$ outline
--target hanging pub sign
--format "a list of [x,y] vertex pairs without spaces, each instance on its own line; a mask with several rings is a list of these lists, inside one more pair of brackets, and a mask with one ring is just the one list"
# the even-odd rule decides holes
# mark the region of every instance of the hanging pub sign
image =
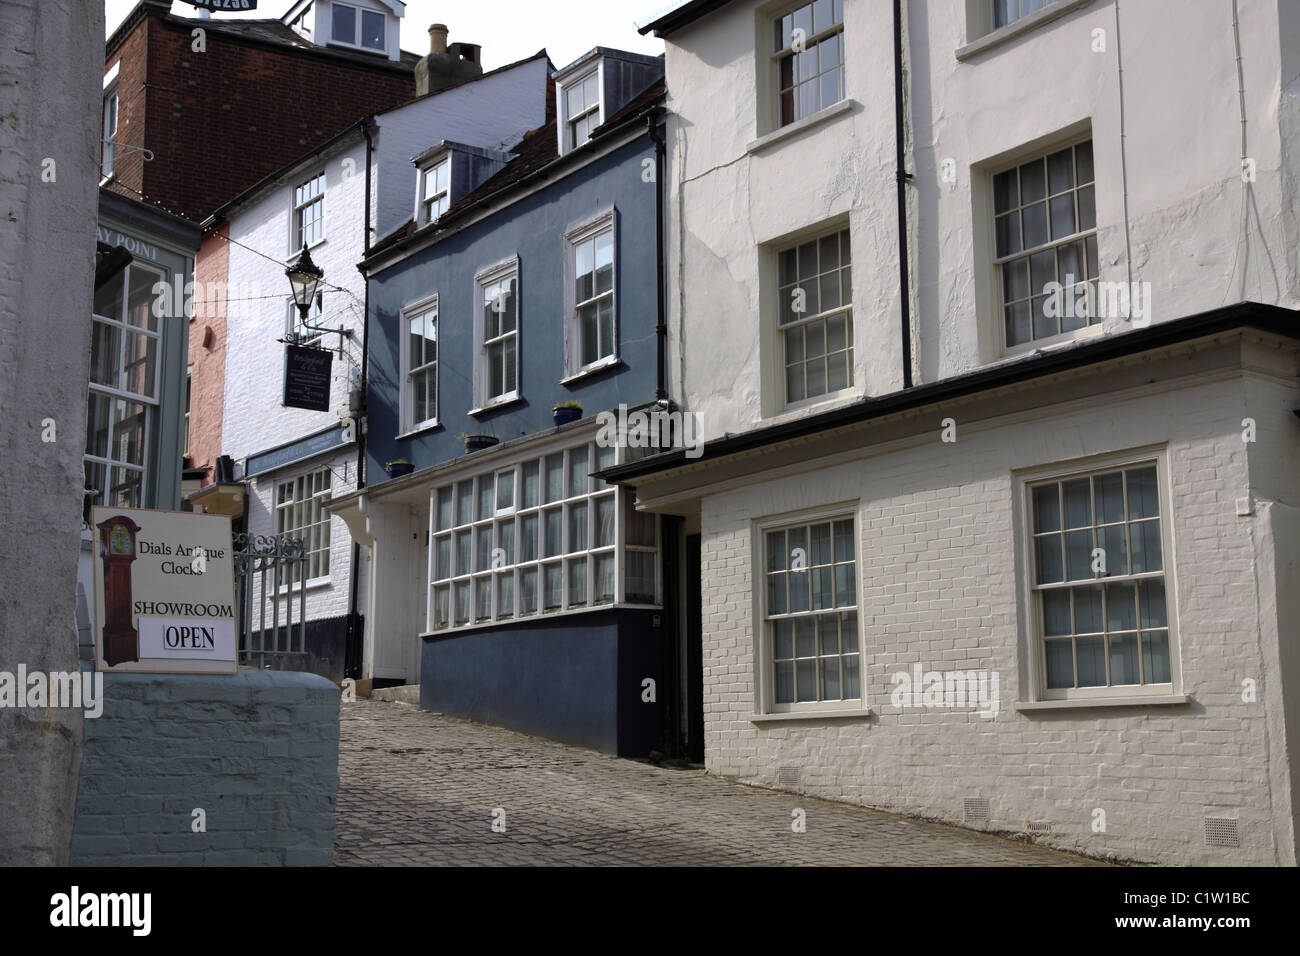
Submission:
[[162,673],[233,673],[238,669],[234,600],[232,541],[229,516],[96,506],[91,510],[95,534],[94,563],[96,670]]
[[290,344],[286,346],[283,406],[318,411],[328,411],[330,406],[330,388],[333,351]]
[[192,6],[217,11],[236,11],[255,10],[257,6],[257,0],[185,0]]

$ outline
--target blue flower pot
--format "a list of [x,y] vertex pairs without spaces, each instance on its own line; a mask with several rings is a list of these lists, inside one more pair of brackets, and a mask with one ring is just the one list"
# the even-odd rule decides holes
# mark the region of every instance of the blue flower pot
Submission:
[[412,473],[414,469],[414,464],[407,462],[401,463],[393,463],[386,466],[386,470],[390,478],[395,479]]
[[582,410],[579,408],[563,407],[563,408],[553,408],[553,420],[556,427],[578,421],[582,416]]

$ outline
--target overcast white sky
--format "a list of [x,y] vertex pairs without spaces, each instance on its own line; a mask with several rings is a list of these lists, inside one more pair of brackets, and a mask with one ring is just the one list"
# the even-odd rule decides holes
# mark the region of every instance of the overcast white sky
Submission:
[[[557,69],[566,65],[597,45],[654,55],[663,53],[663,41],[638,35],[633,22],[642,22],[682,2],[673,0],[408,0],[401,32],[401,48],[421,54],[428,53],[428,26],[438,21],[449,25],[449,40],[482,44],[484,67],[488,70],[530,56],[545,47]],[[257,11],[246,13],[213,13],[215,20],[245,17],[278,18],[288,10],[294,0],[259,0]],[[105,0],[107,37],[135,5],[136,0]],[[197,17],[196,8],[176,0],[172,11],[180,16]]]

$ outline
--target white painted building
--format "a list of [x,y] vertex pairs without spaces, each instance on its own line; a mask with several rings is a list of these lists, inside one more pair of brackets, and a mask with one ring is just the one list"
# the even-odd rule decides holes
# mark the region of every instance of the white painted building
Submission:
[[[1300,421],[1296,179],[1300,176],[1300,6],[1288,0],[1106,2],[1102,0],[904,0],[901,5],[902,164],[896,154],[894,22],[888,2],[692,0],[645,27],[665,37],[669,100],[668,272],[670,393],[698,417],[706,448],[698,461],[672,452],[603,473],[636,488],[640,508],[683,517],[700,550],[706,766],[720,775],[1031,838],[1107,858],[1180,863],[1296,864],[1300,784],[1300,604]],[[1071,285],[1094,282],[1092,314],[1075,312]],[[905,226],[900,237],[899,176],[904,175]]]
[[[309,550],[306,613],[313,668],[341,680],[344,621],[351,608],[365,608],[368,550],[360,550],[361,568],[353,567],[354,546],[344,523],[328,514],[329,498],[358,489],[358,439],[365,435],[358,414],[365,329],[366,284],[357,267],[370,243],[412,218],[412,196],[424,173],[412,159],[447,140],[497,158],[489,173],[506,162],[502,150],[545,121],[549,62],[544,51],[530,58],[366,118],[319,150],[263,181],[213,215],[209,224],[229,223],[227,354],[221,451],[241,464],[249,489],[246,530],[255,536],[282,533],[304,536]],[[327,413],[284,406],[285,339],[336,349]],[[284,266],[305,246],[325,275],[306,329],[291,302]],[[415,680],[415,673],[372,671],[373,647],[365,646],[361,676],[400,681]],[[454,185],[462,193],[474,188],[469,181]],[[283,622],[288,599],[280,601]]]

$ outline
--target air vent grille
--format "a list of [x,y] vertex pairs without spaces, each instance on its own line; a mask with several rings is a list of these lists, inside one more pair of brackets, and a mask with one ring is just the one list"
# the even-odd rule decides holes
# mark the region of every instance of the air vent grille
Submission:
[[1211,846],[1240,847],[1238,823],[1236,818],[1206,817],[1204,823],[1205,843]]
[[778,785],[782,787],[794,789],[800,786],[801,772],[798,767],[780,767],[777,776]]
[[988,798],[968,797],[963,800],[963,816],[965,822],[987,822],[989,818],[989,803]]

